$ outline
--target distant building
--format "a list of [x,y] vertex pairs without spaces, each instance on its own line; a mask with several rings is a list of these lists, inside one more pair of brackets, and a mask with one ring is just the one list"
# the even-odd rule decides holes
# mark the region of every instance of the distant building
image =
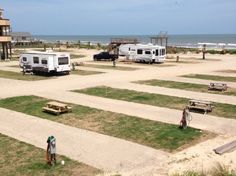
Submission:
[[32,42],[32,35],[28,32],[12,32],[11,34],[12,38],[12,42],[15,43],[28,43]]
[[4,19],[3,16],[3,12],[4,10],[0,8],[0,59],[3,60],[10,59],[11,57],[12,52],[11,51],[11,42],[10,29],[11,31],[10,27],[10,23],[9,19]]

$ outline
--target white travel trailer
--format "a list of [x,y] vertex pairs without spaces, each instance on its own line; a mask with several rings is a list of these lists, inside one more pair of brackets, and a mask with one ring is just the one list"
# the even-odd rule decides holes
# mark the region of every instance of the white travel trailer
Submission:
[[134,44],[122,44],[124,45],[120,45],[119,50],[119,55],[122,56],[126,56],[130,55],[131,47],[132,49],[135,48],[136,45]]
[[119,49],[119,55],[123,55],[136,62],[147,62],[152,63],[156,62],[157,63],[161,63],[165,61],[166,55],[166,48],[163,46],[156,45],[150,44],[128,44],[126,45],[121,45]]
[[29,52],[20,55],[19,62],[21,68],[25,67],[27,70],[31,70],[34,73],[49,73],[53,72],[57,73],[61,72],[68,73],[69,75],[70,69],[70,55],[67,53],[46,52],[33,51],[29,51]]

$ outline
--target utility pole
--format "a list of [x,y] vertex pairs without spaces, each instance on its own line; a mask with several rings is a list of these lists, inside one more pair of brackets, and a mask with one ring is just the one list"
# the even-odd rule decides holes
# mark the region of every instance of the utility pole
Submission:
[[202,48],[203,55],[203,59],[205,59],[206,48],[206,44],[203,44],[203,50]]

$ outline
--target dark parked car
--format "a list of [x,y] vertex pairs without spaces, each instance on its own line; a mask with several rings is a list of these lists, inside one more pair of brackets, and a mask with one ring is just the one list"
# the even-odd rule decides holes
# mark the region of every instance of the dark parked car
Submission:
[[109,52],[102,52],[98,54],[95,54],[93,57],[94,61],[103,60],[113,60],[118,59],[118,55],[114,54],[110,54]]

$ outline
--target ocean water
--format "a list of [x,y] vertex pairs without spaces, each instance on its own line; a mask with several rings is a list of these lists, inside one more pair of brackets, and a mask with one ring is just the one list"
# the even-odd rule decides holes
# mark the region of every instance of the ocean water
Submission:
[[[189,47],[193,47],[195,48],[200,46],[199,43],[209,43],[209,47],[219,47],[225,44],[226,49],[227,48],[236,48],[236,34],[204,34],[199,35],[168,35],[168,45],[170,46]],[[34,38],[48,42],[58,42],[56,41],[64,42],[77,42],[79,41],[83,43],[90,42],[93,44],[99,43],[104,44],[109,44],[111,40],[111,38],[136,38],[142,43],[150,43],[150,38],[154,35],[33,35]]]

